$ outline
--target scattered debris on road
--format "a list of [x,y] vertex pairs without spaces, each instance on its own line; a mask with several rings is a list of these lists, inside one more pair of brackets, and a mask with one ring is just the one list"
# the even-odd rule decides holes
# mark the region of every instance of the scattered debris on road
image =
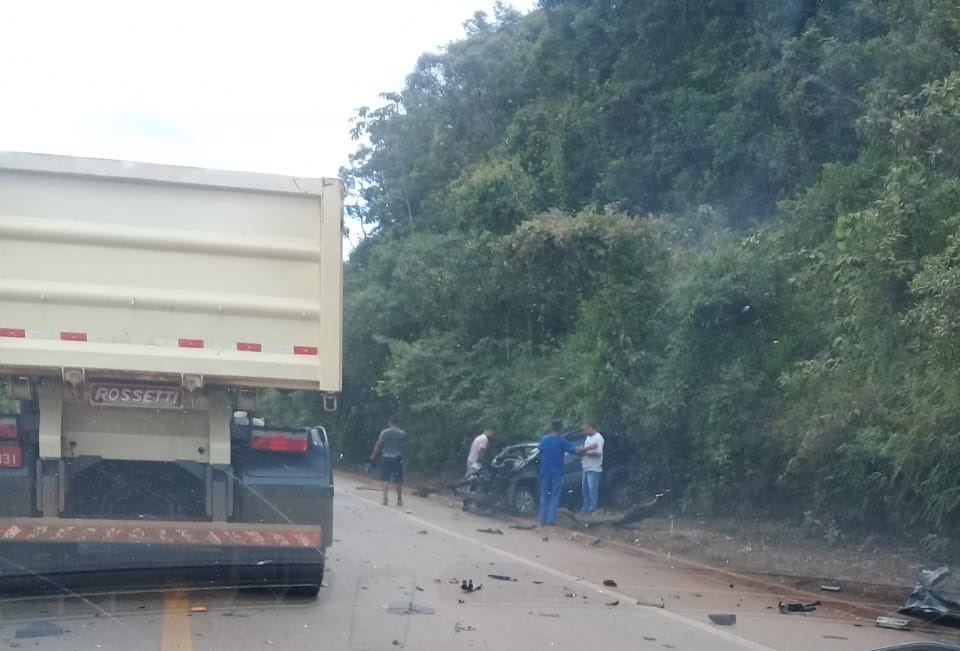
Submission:
[[486,533],[490,534],[503,535],[503,531],[498,528],[483,528],[485,529],[478,528],[476,532]]
[[539,613],[538,615],[541,617],[559,618],[559,613]]
[[823,605],[819,600],[811,603],[787,603],[782,601],[778,603],[778,608],[781,613],[804,613],[816,611],[817,607]]
[[836,592],[840,592],[842,588],[838,585],[829,584],[825,584],[820,586],[820,591]]
[[878,616],[875,622],[875,626],[885,628],[899,630],[909,630],[911,625],[909,620],[883,616]]
[[476,628],[470,625],[463,625],[459,622],[456,621],[454,629],[455,633],[466,632],[471,632],[476,630]]
[[641,636],[643,640],[648,641],[657,641],[657,639],[656,637],[648,636]]
[[422,592],[425,590],[423,588],[419,586],[415,586],[416,590]]
[[531,524],[527,525],[511,524],[508,528],[519,530],[531,530],[536,529],[536,525]]
[[424,535],[428,533],[428,531],[426,530],[419,530],[417,533],[421,535]]
[[208,611],[208,607],[204,605],[196,605],[190,607],[190,613],[203,613]]
[[665,608],[665,604],[661,596],[661,600],[658,602],[651,602],[638,600],[636,605],[640,606],[660,608],[662,609]]
[[714,623],[721,626],[731,626],[736,624],[736,614],[709,614],[708,618]]
[[506,575],[492,574],[488,574],[488,577],[494,579],[502,581],[516,582],[517,579]]
[[617,584],[618,585],[616,581],[612,579],[606,579],[602,582],[604,586],[611,587],[617,587]]
[[615,601],[605,603],[605,606],[618,606],[620,602],[618,601],[620,600],[613,600]]
[[834,635],[825,635],[827,634],[820,636],[824,639],[846,640],[848,639],[848,638],[844,636]]
[[482,583],[475,585],[472,580],[463,579],[460,586],[462,591],[467,592],[472,592],[479,591],[482,587]]
[[544,582],[541,580],[534,580],[531,582],[538,585],[542,585]]

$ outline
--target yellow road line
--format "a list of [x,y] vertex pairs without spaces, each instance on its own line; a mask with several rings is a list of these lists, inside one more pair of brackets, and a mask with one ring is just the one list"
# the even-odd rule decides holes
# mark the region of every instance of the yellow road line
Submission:
[[188,594],[184,591],[170,591],[165,594],[163,616],[161,642],[161,651],[192,651],[191,621],[189,615],[190,603]]

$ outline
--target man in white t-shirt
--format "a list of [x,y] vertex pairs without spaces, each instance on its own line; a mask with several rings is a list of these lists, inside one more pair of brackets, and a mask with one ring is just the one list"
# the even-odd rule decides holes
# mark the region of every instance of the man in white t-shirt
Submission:
[[583,513],[592,513],[596,510],[599,496],[599,488],[602,469],[604,439],[601,433],[590,423],[584,423],[581,428],[586,437],[582,447],[589,449],[582,458],[582,479]]
[[475,437],[471,445],[467,459],[467,470],[466,474],[469,475],[480,470],[484,456],[490,441],[495,434],[494,428],[486,428],[482,433]]

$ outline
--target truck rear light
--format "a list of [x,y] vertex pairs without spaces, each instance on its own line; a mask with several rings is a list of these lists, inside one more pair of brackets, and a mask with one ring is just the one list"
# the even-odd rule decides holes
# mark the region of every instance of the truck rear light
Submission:
[[306,453],[308,449],[308,432],[291,432],[263,430],[254,430],[251,434],[250,447],[254,450],[275,452],[298,453]]
[[18,434],[16,418],[0,418],[0,439],[16,439]]

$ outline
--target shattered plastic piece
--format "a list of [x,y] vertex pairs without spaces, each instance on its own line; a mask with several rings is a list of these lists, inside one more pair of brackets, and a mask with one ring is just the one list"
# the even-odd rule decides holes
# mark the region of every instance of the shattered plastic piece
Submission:
[[467,625],[463,625],[457,622],[454,628],[455,633],[464,632],[470,632],[477,630],[473,626]]
[[416,590],[422,592],[425,590],[423,588],[419,586],[415,586]]
[[921,617],[929,617],[946,618],[955,622],[960,620],[960,586],[944,585],[951,574],[947,567],[941,567],[934,570],[922,569],[917,578],[916,585],[913,592],[898,612]]
[[725,626],[730,626],[735,625],[736,621],[736,614],[709,614],[708,617],[712,622],[718,625]]
[[417,532],[418,534],[423,535],[427,534],[429,532],[426,530],[421,530]]
[[15,638],[35,638],[40,637],[55,636],[63,634],[63,629],[55,624],[45,621],[38,621],[25,625],[15,631]]
[[204,605],[198,605],[194,606],[190,606],[190,612],[193,613],[201,613],[206,612],[208,611],[208,607]]
[[531,582],[538,585],[542,585],[544,582],[541,580],[534,580]]
[[883,628],[886,628],[898,630],[907,630],[910,628],[910,624],[909,620],[902,619],[882,616],[878,616],[875,622],[875,626]]
[[791,613],[798,612],[802,613],[809,612],[814,612],[818,606],[823,604],[819,601],[808,603],[788,603],[782,601],[777,604],[781,613]]
[[518,580],[514,578],[506,575],[488,574],[488,577],[497,580],[514,582]]
[[827,639],[843,640],[847,640],[848,638],[844,636],[834,635],[825,635],[822,635],[822,638]]
[[838,585],[821,585],[820,588],[821,591],[836,592],[840,592],[842,588]]
[[611,587],[617,587],[617,584],[618,585],[616,581],[612,579],[606,579],[602,582],[604,586]]
[[616,606],[620,604],[619,600],[614,600],[614,601],[606,603],[605,602],[605,606]]
[[503,535],[503,531],[498,528],[488,528],[482,529],[478,528],[477,531],[479,532],[499,535]]
[[519,530],[532,530],[536,528],[536,525],[523,525],[513,524],[508,526],[509,528]]
[[408,615],[416,614],[431,615],[435,613],[433,608],[421,605],[408,601],[402,601],[398,602],[391,602],[386,605],[386,611],[391,614]]
[[648,641],[656,641],[657,639],[656,637],[646,636],[641,636],[643,640]]

